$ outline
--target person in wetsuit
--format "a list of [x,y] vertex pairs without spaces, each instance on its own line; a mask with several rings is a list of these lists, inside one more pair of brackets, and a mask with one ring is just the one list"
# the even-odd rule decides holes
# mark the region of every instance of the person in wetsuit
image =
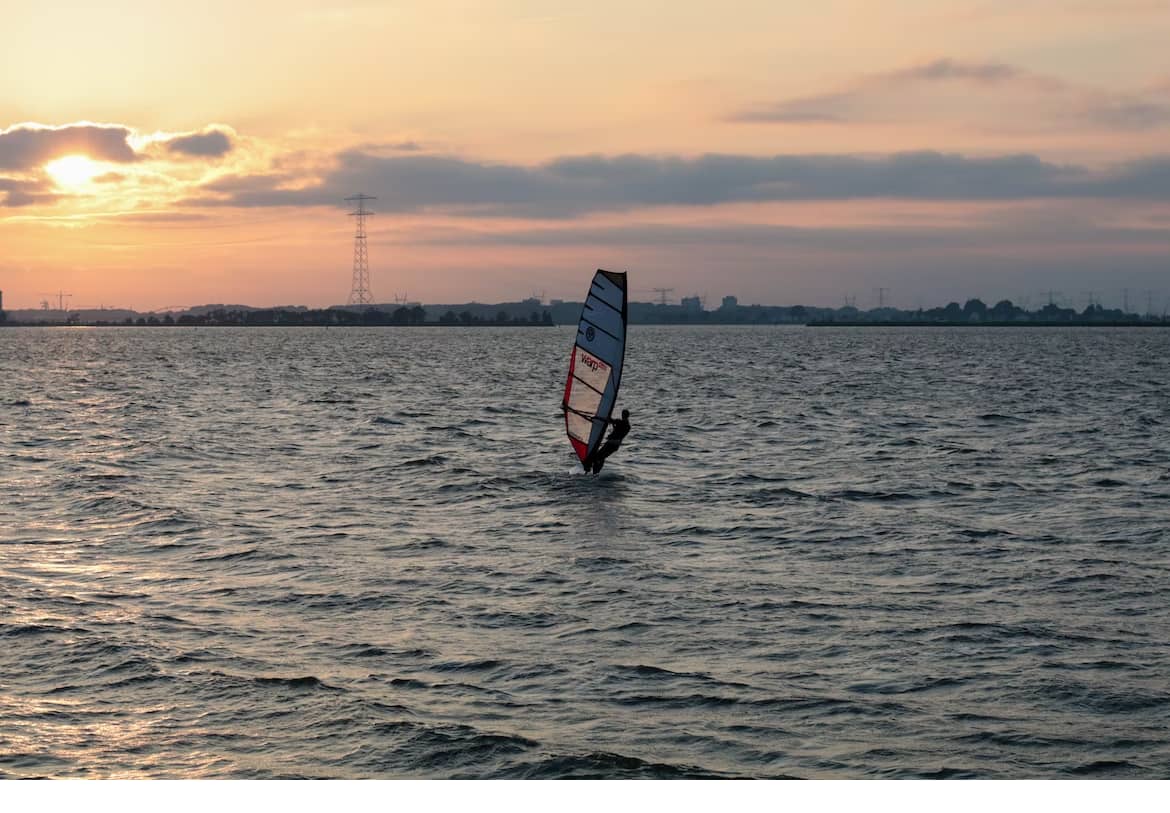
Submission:
[[629,410],[623,408],[620,419],[611,419],[606,422],[612,426],[609,436],[604,443],[586,462],[585,469],[595,474],[600,473],[606,458],[618,450],[622,441],[630,431]]

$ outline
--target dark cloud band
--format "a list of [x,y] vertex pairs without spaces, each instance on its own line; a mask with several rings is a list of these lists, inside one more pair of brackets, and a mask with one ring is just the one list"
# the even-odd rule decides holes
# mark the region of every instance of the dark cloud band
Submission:
[[289,190],[284,176],[233,177],[205,188],[215,194],[196,203],[244,207],[337,205],[357,189],[377,196],[380,211],[440,211],[481,215],[563,218],[598,211],[614,211],[653,206],[708,206],[728,203],[873,199],[1005,201],[1056,198],[1170,200],[1170,158],[1155,157],[1103,170],[1047,162],[1035,156],[970,157],[933,152],[915,152],[876,157],[833,155],[783,155],[764,157],[713,154],[692,158],[633,155],[564,157],[539,166],[487,163],[437,156],[376,156],[348,151],[319,185]]
[[226,132],[218,129],[210,129],[204,132],[182,136],[164,142],[169,152],[196,157],[219,157],[224,155],[232,149],[232,140]]
[[0,177],[0,205],[13,208],[54,201],[55,196],[45,191],[44,185],[39,182]]

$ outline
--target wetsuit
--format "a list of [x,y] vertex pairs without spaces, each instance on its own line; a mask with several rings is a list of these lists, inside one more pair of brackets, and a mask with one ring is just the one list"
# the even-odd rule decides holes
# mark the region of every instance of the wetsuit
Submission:
[[624,418],[619,418],[608,421],[612,426],[609,436],[604,443],[587,462],[586,470],[590,470],[595,474],[600,472],[607,457],[618,450],[623,439],[630,431],[630,422]]

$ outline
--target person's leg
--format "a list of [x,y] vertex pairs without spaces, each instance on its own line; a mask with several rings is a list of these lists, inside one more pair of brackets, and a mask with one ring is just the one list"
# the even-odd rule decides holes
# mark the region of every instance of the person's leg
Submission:
[[587,467],[587,471],[595,474],[599,472],[603,464],[606,451],[606,446],[602,445],[594,454],[590,461],[590,465]]
[[592,471],[595,474],[600,472],[603,466],[605,461],[613,452],[617,450],[618,446],[607,441],[597,452],[593,460]]

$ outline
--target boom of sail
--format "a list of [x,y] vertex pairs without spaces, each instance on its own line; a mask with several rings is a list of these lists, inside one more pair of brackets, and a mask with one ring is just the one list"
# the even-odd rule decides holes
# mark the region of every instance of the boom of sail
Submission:
[[584,303],[570,360],[563,401],[566,432],[572,446],[583,465],[602,443],[607,425],[613,410],[621,380],[625,351],[628,314],[627,274],[598,270],[592,281]]

